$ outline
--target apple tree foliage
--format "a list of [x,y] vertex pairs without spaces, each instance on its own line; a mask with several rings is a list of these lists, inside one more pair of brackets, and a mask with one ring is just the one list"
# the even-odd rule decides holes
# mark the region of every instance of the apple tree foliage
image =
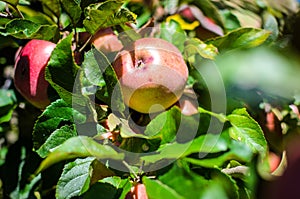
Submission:
[[[148,198],[258,198],[263,190],[262,182],[272,182],[285,171],[287,159],[285,153],[289,140],[299,133],[300,72],[298,54],[299,46],[298,27],[294,24],[299,24],[298,2],[291,0],[244,0],[240,1],[202,0],[142,1],[108,0],[104,1],[90,0],[0,0],[0,67],[1,71],[0,108],[0,164],[1,194],[11,198],[126,198],[136,183],[144,183]],[[112,28],[123,44],[152,33],[149,29],[160,29],[154,35],[173,43],[182,53],[189,68],[188,89],[195,91],[196,111],[191,115],[184,115],[178,105],[154,116],[128,111],[122,100],[122,95],[116,75],[111,65],[115,53],[103,54],[87,42],[81,42],[80,34],[93,35],[102,28]],[[45,77],[51,86],[49,98],[53,102],[44,110],[38,110],[26,102],[15,89],[12,82],[14,58],[17,49],[31,39],[49,40],[57,44],[46,67]],[[212,66],[216,68],[225,92],[226,99],[224,112],[216,112],[211,108],[213,104],[211,97],[220,87],[210,85],[217,80],[214,74],[206,73]],[[133,121],[148,121],[138,129],[131,128]],[[280,159],[274,171],[271,153]]]

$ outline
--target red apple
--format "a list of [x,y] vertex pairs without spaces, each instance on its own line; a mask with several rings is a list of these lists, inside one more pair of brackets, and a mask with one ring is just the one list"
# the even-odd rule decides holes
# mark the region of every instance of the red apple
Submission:
[[125,199],[148,199],[147,193],[146,192],[146,188],[144,184],[138,183],[136,185],[131,188],[130,192],[126,195]]
[[25,45],[17,56],[14,68],[15,72],[14,77],[14,83],[16,88],[24,98],[36,107],[40,109],[44,109],[50,102],[48,97],[47,90],[49,83],[45,79],[45,68],[49,60],[51,54],[56,45],[51,42],[43,40],[34,40],[36,39],[30,41]]
[[120,83],[124,98],[124,101],[126,105],[135,110],[142,113],[150,113],[162,111],[168,108],[178,101],[182,94],[185,87],[188,76],[188,68],[179,50],[172,44],[164,40],[157,38],[142,38],[125,47],[122,51],[118,53],[113,64],[116,73]]
[[97,49],[105,54],[112,52],[116,52],[121,50],[123,47],[122,43],[120,41],[111,28],[104,28],[106,29],[101,29],[94,34],[91,40],[92,43],[96,48]]

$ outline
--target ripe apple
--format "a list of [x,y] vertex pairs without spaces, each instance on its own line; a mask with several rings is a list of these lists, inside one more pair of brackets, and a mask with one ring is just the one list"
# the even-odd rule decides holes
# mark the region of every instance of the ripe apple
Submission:
[[47,91],[49,84],[45,79],[45,68],[49,60],[51,54],[56,45],[51,42],[43,40],[37,40],[35,39],[30,41],[23,47],[19,53],[16,58],[14,69],[14,83],[16,88],[24,98],[36,107],[40,109],[44,109],[50,102],[48,96]]
[[130,192],[126,195],[125,199],[148,199],[147,193],[146,192],[146,188],[144,184],[138,183],[136,185],[131,188]]
[[96,48],[97,49],[105,54],[107,54],[111,52],[115,52],[120,51],[123,47],[122,43],[121,42],[118,38],[117,35],[116,36],[111,28],[104,28],[106,29],[101,29],[94,34],[91,40],[91,42]]
[[152,113],[162,111],[168,108],[178,101],[182,94],[185,87],[188,76],[188,68],[179,50],[172,44],[164,40],[157,38],[141,38],[124,47],[123,50],[118,53],[113,64],[115,71],[120,83],[126,105],[135,110],[142,113]]

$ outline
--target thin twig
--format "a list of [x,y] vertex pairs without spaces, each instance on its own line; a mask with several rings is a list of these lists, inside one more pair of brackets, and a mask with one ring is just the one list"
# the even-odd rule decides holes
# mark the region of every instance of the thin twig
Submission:
[[[18,10],[17,5],[12,4],[8,2],[6,2],[8,6],[9,4],[17,13],[20,18],[25,19],[23,15],[19,9]],[[6,10],[8,14],[12,16],[7,6]]]
[[125,161],[123,159],[122,163],[129,169],[130,173],[132,173],[136,179],[139,179],[138,175],[134,172],[136,171],[133,171],[129,164]]
[[79,52],[82,52],[84,49],[89,43],[93,36],[94,35],[90,35],[86,42],[85,42],[79,50]]

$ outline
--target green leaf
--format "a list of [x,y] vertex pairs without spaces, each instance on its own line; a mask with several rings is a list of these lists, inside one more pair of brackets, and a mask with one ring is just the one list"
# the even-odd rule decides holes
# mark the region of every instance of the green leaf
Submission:
[[16,98],[15,94],[13,90],[10,90],[0,89],[0,124],[4,122],[6,122],[10,121],[13,111],[16,106]]
[[264,43],[268,38],[270,34],[270,32],[266,30],[261,29],[249,28],[240,28],[226,34],[225,36],[214,38],[207,41],[206,42],[206,43],[211,44],[215,46],[221,51],[230,50],[238,48],[252,48],[260,45]]
[[86,17],[83,22],[84,26],[85,26],[86,30],[92,34],[96,33],[96,31],[100,29],[123,24],[127,22],[135,22],[136,17],[137,16],[125,8],[121,8],[125,1],[123,0],[109,0],[101,3],[95,4],[94,4],[90,6],[85,9],[85,17]]
[[88,158],[80,159],[76,159],[76,160],[65,165],[62,173],[57,184],[56,191],[56,198],[59,199],[67,199],[71,198],[75,196],[79,196],[81,195],[89,189],[90,182],[91,178],[90,174],[92,169],[92,164],[94,160],[95,162],[95,157],[86,157]]
[[[125,106],[123,102],[123,97],[117,76],[111,64],[103,53],[94,48],[85,54],[85,60],[82,64],[82,68],[84,72],[85,77],[92,85],[100,87],[95,95],[109,105],[114,111],[118,111],[122,112],[125,110]],[[102,94],[107,92],[107,96]]]
[[55,48],[52,53],[45,72],[45,78],[57,92],[61,98],[65,100],[68,104],[72,104],[72,98],[73,88],[80,85],[75,84],[76,82],[76,78],[79,68],[74,61],[72,49],[71,49],[73,34],[71,34],[59,42]]
[[187,60],[190,57],[195,55],[198,54],[202,57],[207,59],[211,59],[213,60],[218,53],[218,49],[214,46],[211,44],[207,44],[196,38],[194,38],[187,40],[185,43],[184,54]]
[[205,134],[207,135],[202,135],[196,138],[189,142],[183,143],[179,143],[175,142],[169,144],[161,145],[156,154],[147,155],[140,158],[145,161],[145,164],[152,163],[154,163],[162,159],[176,159],[180,158],[185,157],[194,153],[214,153],[223,152],[227,150],[229,146],[228,145],[230,144],[228,138],[226,138],[226,136],[215,135],[211,134]]
[[241,27],[240,23],[237,17],[235,15],[234,16],[230,10],[225,9],[220,11],[223,17],[224,23],[224,27],[225,25],[226,30],[231,31],[233,30]]
[[11,36],[20,39],[36,39],[51,40],[57,34],[58,30],[58,29],[57,25],[44,25],[38,24],[32,21],[24,19],[13,19],[6,24],[4,28],[0,28],[0,34],[4,36]]
[[245,108],[241,108],[243,109],[238,109],[234,110],[232,114],[228,115],[227,118],[231,124],[233,126],[229,128],[229,133],[232,138],[241,142],[248,146],[254,153],[258,153],[265,157],[267,153],[267,142],[265,138],[262,130],[258,123],[249,115]]
[[[100,183],[105,183],[113,185],[116,188],[120,194],[119,198],[121,199],[125,199],[127,194],[130,190],[132,186],[132,185],[129,179],[128,178],[122,179],[121,177],[117,176],[113,176],[111,177],[107,177],[103,179],[98,181]],[[98,193],[97,196],[99,193],[98,191]],[[105,197],[104,199],[106,199]]]
[[[102,87],[105,83],[103,79],[103,71],[100,69],[104,69],[110,66],[111,65],[108,60],[104,57],[104,55],[97,51],[97,50],[93,48],[93,49],[85,53],[84,57],[84,61],[82,64],[82,68],[87,79],[92,85],[96,85],[97,86]],[[97,56],[97,60],[96,58],[95,56]]]
[[184,48],[184,43],[187,37],[185,32],[181,27],[179,23],[173,20],[172,20],[168,22],[161,23],[160,32],[159,37],[173,44],[182,52]]
[[262,16],[263,18],[263,27],[265,30],[269,30],[271,33],[270,37],[268,38],[267,42],[271,42],[275,41],[278,37],[280,32],[279,31],[279,26],[276,18],[270,13],[266,11],[265,11]]
[[184,197],[178,194],[175,190],[168,186],[157,180],[151,180],[145,176],[142,178],[144,185],[145,185],[147,194],[149,199],[164,199],[168,198],[177,199],[184,199]]
[[4,0],[2,1],[6,2],[11,5],[16,6],[18,5],[19,1],[20,0]]
[[[213,186],[217,184],[219,191],[225,192],[226,198],[237,198],[237,188],[233,181],[230,178],[230,177],[223,174],[218,170],[215,169],[211,170],[207,170],[204,175],[199,175],[195,172],[188,169],[184,162],[185,161],[177,161],[174,165],[168,172],[158,178],[164,184],[175,191],[181,196],[192,199],[195,198],[202,198],[203,194],[207,194],[206,189],[208,187]],[[208,197],[211,198],[213,197]]]
[[197,174],[182,167],[184,165],[180,165],[180,162],[176,162],[172,168],[171,170],[170,170],[165,174],[159,177],[158,179],[167,186],[174,190],[181,196],[185,198],[200,198],[201,195],[205,189],[209,184],[209,180],[204,178],[204,176],[197,175]]
[[61,11],[60,0],[40,0],[41,4],[42,2],[44,12],[47,12],[48,10],[57,17],[59,17],[61,13]]
[[65,125],[54,131],[47,139],[43,145],[37,150],[35,151],[41,156],[39,157],[45,158],[53,149],[61,144],[68,139],[72,137],[75,137],[77,134],[74,123],[73,125]]
[[262,27],[262,23],[261,16],[260,16],[253,12],[246,9],[241,9],[239,10],[232,10],[231,13],[239,20],[241,27],[247,27],[258,28]]
[[123,160],[125,155],[116,151],[111,147],[107,145],[103,145],[98,143],[91,138],[90,137],[82,136],[76,136],[78,137],[73,137],[69,139],[59,146],[49,154],[47,158],[41,163],[39,167],[36,171],[35,174],[39,173],[52,165],[61,161],[76,158],[92,157],[96,157],[98,159],[104,159]]
[[73,24],[77,24],[79,22],[82,12],[80,5],[80,1],[76,0],[60,0],[62,6],[66,12],[70,17],[73,23]]
[[95,199],[93,198],[102,199],[113,199],[117,198],[121,199],[125,199],[127,194],[130,190],[132,186],[131,183],[128,178],[122,179],[121,177],[117,176],[113,176],[111,177],[107,177],[99,181],[90,187],[90,189],[85,193],[81,196],[85,199]]
[[[43,156],[48,153],[48,149],[55,147],[53,143],[59,144],[59,141],[62,141],[75,133],[71,129],[75,127],[72,125],[75,121],[79,123],[83,123],[86,119],[85,115],[82,114],[75,110],[71,107],[63,100],[59,99],[47,107],[37,120],[34,126],[33,133],[33,141],[34,149],[39,149],[46,141],[48,142],[43,147],[39,152]],[[50,135],[59,128],[60,130],[54,134],[58,134],[53,136],[47,140]],[[67,132],[64,138],[60,137],[61,133],[66,130]],[[70,129],[66,129],[67,127],[61,128],[66,125],[71,125]]]
[[117,176],[113,176],[111,177],[107,177],[103,179],[99,180],[99,182],[108,183],[112,185],[118,189],[124,187],[128,182],[129,184],[129,179],[122,179],[121,177]]
[[152,138],[158,138],[158,137],[162,140],[162,144],[165,143],[171,142],[174,140],[177,133],[178,127],[178,123],[176,123],[180,121],[182,115],[179,109],[177,108],[171,108],[171,109],[160,114],[153,119],[146,127],[144,134]]
[[193,164],[208,168],[214,168],[218,167],[220,168],[230,161],[231,160],[237,160],[235,161],[246,163],[251,161],[253,157],[253,153],[250,148],[245,145],[242,143],[233,140],[231,144],[230,145],[230,149],[226,152],[219,155],[215,157],[210,157],[208,153],[208,156],[200,159],[192,158],[188,157],[184,158],[184,160]]
[[115,174],[101,163],[94,157],[88,157],[83,159],[78,157],[75,161],[70,162],[65,165],[62,173],[58,181],[56,189],[56,198],[60,199],[64,199],[71,198],[75,196],[80,196],[87,192],[90,188],[90,185],[94,184],[95,178],[101,177],[105,177],[110,176]]

